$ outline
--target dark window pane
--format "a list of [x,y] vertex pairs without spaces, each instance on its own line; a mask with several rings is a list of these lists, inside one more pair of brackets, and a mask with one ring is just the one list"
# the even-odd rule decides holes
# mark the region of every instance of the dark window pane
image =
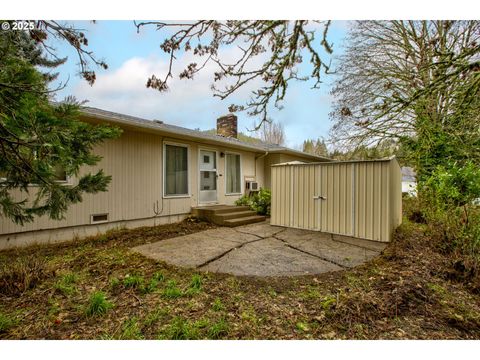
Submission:
[[64,169],[61,165],[57,165],[56,167],[55,165],[54,171],[55,177],[57,181],[67,181],[67,178],[66,173]]
[[226,154],[226,162],[227,172],[226,170],[227,193],[241,193],[241,189],[240,166],[240,155],[232,154]]
[[166,145],[165,148],[166,153],[165,156],[165,195],[188,195],[188,152],[186,147],[170,145]]

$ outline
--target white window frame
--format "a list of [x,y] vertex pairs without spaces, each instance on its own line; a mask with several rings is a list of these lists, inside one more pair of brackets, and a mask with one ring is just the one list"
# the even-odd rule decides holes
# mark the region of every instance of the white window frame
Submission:
[[[191,196],[190,188],[191,174],[191,164],[190,149],[190,145],[176,142],[164,141],[163,144],[162,168],[163,175],[162,180],[162,192],[163,198],[190,198]],[[168,195],[165,193],[166,187],[166,146],[168,145],[182,147],[187,148],[187,194],[172,195]]]
[[[230,152],[225,152],[225,167],[224,171],[225,175],[225,184],[224,182],[225,190],[225,195],[228,196],[237,196],[242,195],[244,194],[243,173],[243,164],[242,153],[232,152],[228,151]],[[227,192],[227,165],[228,159],[227,155],[238,155],[240,158],[240,162],[239,160],[240,166],[240,192],[236,193],[231,193]]]

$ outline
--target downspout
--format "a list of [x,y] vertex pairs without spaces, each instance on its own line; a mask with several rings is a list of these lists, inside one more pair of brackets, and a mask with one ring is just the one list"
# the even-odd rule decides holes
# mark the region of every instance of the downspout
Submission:
[[256,170],[257,168],[257,160],[265,157],[270,153],[267,150],[265,153],[257,157],[256,155],[255,160],[255,164],[254,168],[256,169],[254,169],[255,181],[257,178]]

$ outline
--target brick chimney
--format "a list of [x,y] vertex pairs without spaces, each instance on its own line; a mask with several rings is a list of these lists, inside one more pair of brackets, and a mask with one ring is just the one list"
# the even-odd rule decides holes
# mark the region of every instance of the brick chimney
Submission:
[[217,135],[219,135],[225,137],[237,138],[237,116],[233,114],[228,114],[217,119]]

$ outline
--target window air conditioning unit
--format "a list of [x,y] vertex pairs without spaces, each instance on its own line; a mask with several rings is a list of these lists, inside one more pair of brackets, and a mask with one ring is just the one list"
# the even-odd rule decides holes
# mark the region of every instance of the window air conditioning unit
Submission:
[[254,181],[247,181],[246,184],[246,189],[250,191],[258,191],[259,189],[259,187],[258,182]]

